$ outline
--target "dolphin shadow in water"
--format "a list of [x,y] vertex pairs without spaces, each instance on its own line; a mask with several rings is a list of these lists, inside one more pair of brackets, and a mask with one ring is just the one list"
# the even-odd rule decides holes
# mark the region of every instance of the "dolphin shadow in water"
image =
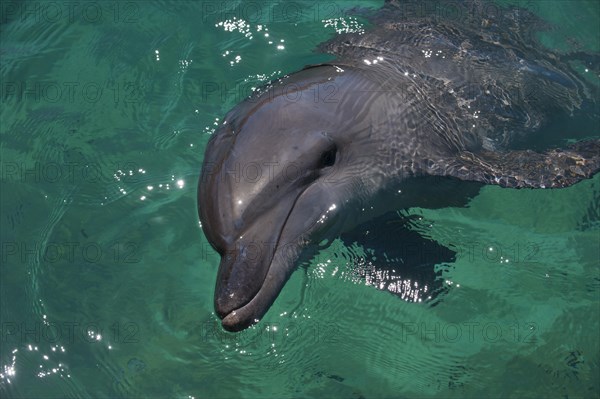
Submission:
[[[397,296],[404,300],[414,302],[425,302],[432,306],[437,305],[447,289],[443,279],[436,266],[443,264],[452,264],[456,259],[456,252],[421,234],[412,228],[413,220],[418,219],[416,215],[406,216],[397,211],[392,211],[363,223],[351,230],[342,233],[340,238],[349,247],[356,244],[363,248],[367,254],[366,259],[356,259],[351,267],[353,275],[365,281],[368,285]],[[450,178],[429,177],[420,182],[419,192],[428,198],[427,208],[432,209],[467,206],[469,201],[478,194],[482,185],[478,183],[462,181]]]
[[456,256],[455,252],[433,240],[424,237],[416,232],[405,227],[408,221],[396,212],[391,212],[359,226],[355,229],[340,236],[341,240],[347,245],[357,244],[362,247],[367,254],[364,259],[355,259],[350,268],[353,276],[365,281],[366,285],[388,292],[410,302],[426,302],[433,306],[438,303],[439,295],[447,291],[441,276],[435,269],[436,265],[455,262]]

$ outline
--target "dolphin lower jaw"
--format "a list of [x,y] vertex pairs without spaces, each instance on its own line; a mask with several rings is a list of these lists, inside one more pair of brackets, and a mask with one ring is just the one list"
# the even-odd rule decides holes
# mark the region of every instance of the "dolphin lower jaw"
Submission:
[[[300,245],[294,248],[286,246],[285,251],[280,250],[274,255],[267,274],[259,290],[249,301],[239,308],[235,309],[224,315],[219,315],[222,319],[222,325],[225,330],[232,332],[238,332],[258,322],[271,306],[281,291],[286,282],[292,273],[297,255],[300,251]],[[283,252],[288,252],[284,256]]]
[[230,251],[222,256],[219,268],[215,290],[214,305],[215,311],[220,318],[223,318],[236,309],[242,307],[253,299],[260,289],[267,274],[272,260],[272,256],[267,256],[256,259],[237,253],[243,250],[236,250]]

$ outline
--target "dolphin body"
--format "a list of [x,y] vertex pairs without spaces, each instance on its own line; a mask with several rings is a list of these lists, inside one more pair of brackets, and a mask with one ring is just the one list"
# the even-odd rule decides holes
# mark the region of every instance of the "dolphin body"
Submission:
[[368,15],[375,28],[364,34],[342,34],[320,46],[320,50],[337,56],[335,61],[307,67],[270,83],[231,110],[207,145],[198,191],[199,217],[207,239],[221,256],[215,291],[215,310],[226,330],[239,331],[257,322],[269,309],[296,266],[341,233],[392,209],[445,206],[466,181],[512,188],[561,188],[590,177],[600,169],[600,139],[580,141],[565,149],[515,150],[523,140],[551,124],[553,114],[569,114],[596,103],[597,89],[582,79],[559,55],[536,49],[533,28],[541,23],[534,15],[518,8],[503,8],[492,17],[484,13],[482,2],[453,3],[460,17],[446,18],[441,3],[420,10],[416,2],[409,13],[406,2],[388,1],[383,8]]

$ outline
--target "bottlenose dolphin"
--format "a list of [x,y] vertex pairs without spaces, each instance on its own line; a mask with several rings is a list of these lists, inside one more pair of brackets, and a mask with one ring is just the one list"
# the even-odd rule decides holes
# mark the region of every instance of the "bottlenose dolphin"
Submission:
[[387,211],[415,206],[442,206],[450,200],[446,189],[460,192],[464,181],[514,188],[562,188],[589,177],[600,169],[600,139],[587,139],[561,149],[518,149],[525,138],[547,126],[554,114],[569,114],[595,103],[596,89],[559,56],[537,46],[532,33],[537,17],[518,8],[504,8],[493,16],[485,15],[480,3],[452,3],[465,17],[447,18],[430,6],[407,14],[404,2],[389,1],[382,10],[368,16],[375,27],[364,34],[344,33],[320,46],[320,50],[337,56],[335,61],[313,65],[273,81],[230,110],[207,145],[198,191],[199,216],[206,238],[221,256],[215,291],[215,310],[226,330],[239,331],[258,321],[268,310],[299,262],[340,234]]

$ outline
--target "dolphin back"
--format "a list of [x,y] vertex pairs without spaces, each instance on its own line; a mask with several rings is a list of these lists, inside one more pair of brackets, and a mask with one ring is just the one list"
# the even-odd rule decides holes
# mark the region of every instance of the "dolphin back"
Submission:
[[[425,1],[386,1],[384,8],[369,14],[368,19],[373,26],[363,34],[349,33],[340,35],[320,45],[318,50],[335,55],[338,62],[366,68],[379,67],[386,85],[397,88],[398,92],[410,93],[411,102],[417,96],[414,109],[427,109],[433,107],[451,116],[456,122],[458,129],[448,130],[448,135],[455,134],[457,142],[468,135],[482,148],[493,151],[508,149],[516,142],[536,131],[554,114],[571,114],[585,105],[593,105],[585,108],[597,113],[598,86],[584,80],[572,65],[578,59],[589,64],[591,59],[598,59],[597,55],[557,54],[543,47],[536,38],[537,33],[551,27],[532,12],[516,7],[501,7],[490,2],[473,1],[457,2]],[[411,79],[410,86],[418,87],[418,91],[407,87],[403,74]],[[378,59],[384,61],[373,65]]]

